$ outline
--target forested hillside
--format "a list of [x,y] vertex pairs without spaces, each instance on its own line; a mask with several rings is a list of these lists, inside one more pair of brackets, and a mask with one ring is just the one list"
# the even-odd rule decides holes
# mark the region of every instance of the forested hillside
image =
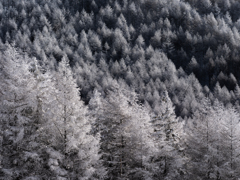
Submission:
[[240,86],[240,61],[239,57],[240,39],[240,2],[236,0],[71,0],[0,0],[0,7],[0,154],[0,179],[24,179],[28,180],[43,179],[105,179],[110,180],[125,179],[164,179],[168,180],[197,179],[230,179],[237,180],[240,176],[240,126]]

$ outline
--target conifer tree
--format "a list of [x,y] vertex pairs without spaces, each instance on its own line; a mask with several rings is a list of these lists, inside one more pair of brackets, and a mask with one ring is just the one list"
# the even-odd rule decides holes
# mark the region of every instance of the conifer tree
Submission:
[[[201,109],[200,107],[199,110],[195,112],[192,120],[188,120],[187,128],[186,133],[187,134],[186,138],[186,142],[187,146],[186,153],[190,161],[188,165],[187,166],[187,170],[188,178],[202,178],[206,179],[210,178],[211,155],[212,156],[213,155],[211,150],[215,150],[212,147],[212,137],[214,126],[214,125],[211,120],[208,116],[212,112],[211,105],[208,99],[205,99],[202,103]],[[201,168],[198,167],[201,166]]]
[[34,88],[37,83],[31,70],[30,58],[22,56],[16,49],[9,45],[7,45],[7,49],[1,56],[2,60],[0,64],[1,68],[1,80],[0,78],[1,85],[0,92],[1,96],[0,107],[1,120],[0,124],[1,130],[1,146],[0,150],[1,162],[1,170],[0,177],[4,179],[22,179],[31,176],[37,177],[42,173],[41,160],[38,154],[32,151],[32,146],[36,145],[31,134],[35,132],[37,128],[35,120],[37,105]]
[[[78,178],[87,179],[93,177],[103,178],[105,170],[101,167],[99,159],[99,149],[98,138],[93,136],[90,134],[91,122],[88,116],[87,117],[88,112],[87,108],[80,99],[79,89],[77,87],[75,79],[73,78],[67,57],[63,57],[62,61],[59,64],[56,74],[54,75],[55,91],[52,98],[55,100],[45,109],[45,114],[49,119],[47,126],[44,130],[47,134],[48,141],[50,142],[47,149],[49,156],[48,164],[55,177],[62,178],[69,178],[73,179]],[[96,172],[102,172],[99,174]]]
[[212,108],[207,99],[202,103],[203,105],[201,110],[195,113],[194,120],[189,120],[187,131],[187,147],[186,152],[188,157],[190,161],[187,168],[188,178],[215,179],[236,179],[239,175],[238,165],[240,161],[239,156],[239,115],[233,107],[224,107],[219,101],[215,101]]
[[158,165],[156,169],[155,174],[156,179],[182,179],[181,175],[185,174],[184,173],[184,168],[185,158],[183,155],[183,147],[181,143],[183,142],[182,138],[184,137],[183,131],[183,127],[182,123],[178,122],[174,111],[174,107],[168,95],[168,91],[164,91],[164,92],[161,98],[161,105],[160,110],[161,110],[157,116],[153,118],[152,122],[154,129],[153,137],[158,149],[158,153],[154,160],[157,165]]
[[100,97],[100,94],[95,91],[94,95],[90,102],[90,107],[96,112],[95,117],[97,118],[95,131],[99,132],[101,135],[101,148],[103,155],[103,161],[105,166],[108,170],[108,178],[111,179],[151,179],[152,175],[152,169],[150,161],[151,155],[155,153],[156,149],[150,135],[151,135],[152,129],[150,125],[150,117],[148,111],[142,106],[138,104],[136,94],[125,89],[121,88],[117,84],[113,89],[108,91],[106,98]]

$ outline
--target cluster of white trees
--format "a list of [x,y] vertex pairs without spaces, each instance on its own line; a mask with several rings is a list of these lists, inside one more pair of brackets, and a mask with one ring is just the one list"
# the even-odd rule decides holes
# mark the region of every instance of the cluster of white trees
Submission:
[[204,0],[200,2],[196,0],[88,0],[73,1],[69,0],[55,1],[39,0],[30,1],[26,0],[0,0],[0,50],[6,41],[11,43],[15,42],[15,46],[40,60],[48,61],[52,69],[63,56],[67,56],[74,71],[78,86],[81,87],[81,94],[84,101],[89,102],[93,89],[99,86],[105,90],[109,88],[109,80],[124,80],[130,87],[135,85],[140,101],[147,101],[156,114],[160,105],[158,95],[166,86],[172,101],[175,106],[177,115],[182,117],[191,115],[197,108],[199,99],[210,92],[214,92],[214,96],[209,96],[212,100],[217,99],[225,103],[236,103],[239,99],[237,92],[240,75],[238,68],[240,64],[239,60],[240,28],[240,19],[239,10],[240,4],[238,0]]
[[[41,0],[0,0],[0,7],[0,154],[0,179],[118,179],[235,179],[239,177],[239,118],[240,102],[239,74],[240,17],[239,10],[240,4],[238,0],[93,0],[59,0],[55,1]],[[6,43],[12,43],[14,47],[19,48],[19,52],[10,46],[6,47]],[[29,56],[20,52],[26,52]]]
[[[1,104],[0,109],[1,121],[0,125],[1,131],[1,144],[0,155],[1,168],[0,177],[7,179],[41,179],[50,177],[60,179],[151,179],[162,176],[166,177],[171,174],[169,162],[173,167],[173,155],[169,152],[176,150],[172,124],[177,123],[172,104],[166,93],[164,97],[163,111],[153,123],[151,121],[152,117],[149,112],[138,100],[136,93],[120,86],[115,81],[104,97],[96,90],[89,103],[89,109],[80,98],[79,89],[74,78],[66,55],[58,65],[56,71],[49,71],[45,62],[40,66],[36,60],[20,54],[17,50],[9,45],[1,56]],[[165,122],[161,129],[155,130],[155,124],[161,121]],[[162,161],[169,164],[162,167]]]
[[240,140],[240,115],[232,105],[225,106],[218,101],[212,102],[207,98],[201,101],[201,105],[191,118],[179,120],[175,114],[173,105],[166,90],[162,93],[159,99],[161,103],[157,113],[152,113],[138,101],[138,95],[124,84],[114,81],[107,91],[95,90],[88,105],[84,104],[80,97],[79,89],[69,66],[68,58],[64,56],[54,71],[50,71],[46,62],[40,64],[37,60],[19,52],[8,44],[6,49],[0,56],[0,84],[0,121],[0,178],[7,179],[45,179],[49,178],[64,179],[137,179],[149,180],[162,179],[170,180],[177,179],[235,179],[240,177]]
[[206,99],[202,102],[202,106],[199,111],[195,112],[193,119],[189,119],[186,132],[186,153],[190,157],[187,167],[190,173],[188,175],[189,179],[238,179],[240,176],[240,134],[240,115],[235,108],[230,105],[225,107],[218,101],[214,102],[212,107],[209,101],[210,100]]
[[26,56],[21,55],[13,48],[10,46],[1,56],[1,87],[0,91],[1,95],[1,162],[1,178],[6,179],[46,179],[53,177],[60,179],[87,179],[91,178],[100,179],[106,175],[105,170],[101,165],[99,150],[99,139],[90,134],[91,127],[91,123],[87,108],[81,100],[78,88],[70,70],[68,60],[65,58],[60,62],[56,71],[51,73],[47,69],[41,68],[35,59],[35,61]]

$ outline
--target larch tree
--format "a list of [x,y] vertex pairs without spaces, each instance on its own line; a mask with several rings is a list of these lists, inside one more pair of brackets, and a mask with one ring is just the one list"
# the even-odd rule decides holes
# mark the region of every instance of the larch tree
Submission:
[[187,166],[187,177],[190,178],[203,178],[207,179],[210,177],[211,157],[212,157],[211,150],[214,150],[212,142],[212,136],[214,128],[214,125],[208,115],[212,112],[211,108],[210,110],[211,106],[209,99],[205,99],[202,103],[201,107],[198,108],[200,109],[194,112],[193,118],[187,121],[186,135],[186,152],[187,156],[190,160]]
[[239,171],[240,157],[239,159],[240,151],[240,144],[239,142],[240,132],[239,128],[240,124],[239,122],[240,116],[236,109],[230,105],[228,107],[224,107],[219,103],[217,102],[215,106],[216,108],[217,117],[219,120],[219,124],[218,126],[220,130],[215,129],[219,134],[218,133],[219,140],[218,155],[218,166],[219,178],[224,179],[236,179],[240,176]]
[[164,92],[161,98],[160,111],[157,116],[152,119],[152,124],[154,129],[153,138],[158,149],[158,154],[154,157],[154,161],[157,165],[155,172],[155,179],[181,179],[184,174],[184,170],[185,160],[186,160],[183,154],[184,149],[182,145],[183,141],[182,138],[184,137],[183,130],[183,123],[179,122],[175,114],[173,105],[167,91]]
[[209,100],[205,100],[199,110],[188,123],[187,128],[186,145],[187,143],[186,153],[190,161],[187,168],[188,178],[215,179],[236,179],[239,175],[239,169],[238,169],[240,160],[239,157],[239,115],[236,110],[232,107],[225,107],[218,101],[214,102],[213,107],[209,102]]
[[96,135],[100,133],[102,128],[103,128],[103,123],[102,125],[103,118],[102,120],[104,112],[102,106],[102,98],[101,94],[98,90],[94,90],[93,94],[89,102],[89,106],[88,104],[89,110],[89,114],[92,119],[93,119],[94,123],[92,124],[92,128],[91,130],[92,134]]
[[36,81],[32,72],[31,71],[31,66],[30,59],[26,56],[21,55],[17,50],[9,45],[7,45],[7,49],[1,56],[1,80],[0,78],[1,86],[0,90],[1,98],[0,108],[1,120],[0,124],[1,130],[1,144],[0,148],[1,170],[0,177],[6,179],[13,179],[26,178],[30,176],[34,176],[41,173],[41,161],[37,153],[32,153],[33,139],[32,134],[36,131],[37,127],[35,124],[35,118],[37,107],[37,103],[34,89],[36,85]]
[[102,158],[105,166],[108,170],[108,179],[124,179],[128,178],[133,179],[151,179],[152,175],[152,169],[150,161],[152,155],[157,151],[151,138],[152,128],[150,122],[150,117],[148,111],[143,106],[138,104],[136,93],[122,88],[121,89],[118,85],[113,87],[113,89],[108,91],[105,98],[101,97],[100,94],[95,91],[94,95],[90,102],[90,107],[95,110],[95,117],[97,118],[95,131],[99,132],[101,136],[101,150],[103,154]]
[[54,76],[53,82],[54,81],[56,90],[52,97],[54,100],[51,104],[50,103],[45,111],[45,115],[49,117],[48,128],[43,129],[48,133],[48,141],[50,141],[47,151],[49,155],[48,164],[55,177],[66,179],[70,178],[73,179],[87,179],[91,178],[102,179],[106,171],[101,166],[99,159],[99,142],[98,138],[93,136],[90,134],[91,126],[91,122],[88,116],[88,109],[80,99],[80,94],[75,80],[72,74],[67,57],[64,56],[58,67],[57,71]]

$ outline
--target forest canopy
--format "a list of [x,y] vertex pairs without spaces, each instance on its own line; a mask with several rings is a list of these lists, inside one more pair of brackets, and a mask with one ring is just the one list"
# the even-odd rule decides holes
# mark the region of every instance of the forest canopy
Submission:
[[239,51],[240,45],[240,2],[235,0],[86,0],[1,0],[0,5],[0,118],[0,144],[0,179],[44,179],[48,178],[67,179],[218,179],[239,179],[239,147],[240,75],[238,67],[240,67]]

